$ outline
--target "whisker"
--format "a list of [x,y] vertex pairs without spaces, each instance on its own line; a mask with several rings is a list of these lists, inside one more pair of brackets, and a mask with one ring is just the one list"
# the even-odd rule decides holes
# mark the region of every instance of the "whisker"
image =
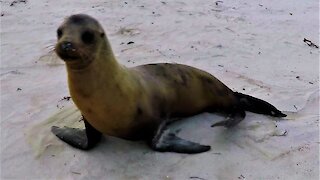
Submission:
[[46,46],[44,47],[47,48],[55,47],[55,44],[51,44]]

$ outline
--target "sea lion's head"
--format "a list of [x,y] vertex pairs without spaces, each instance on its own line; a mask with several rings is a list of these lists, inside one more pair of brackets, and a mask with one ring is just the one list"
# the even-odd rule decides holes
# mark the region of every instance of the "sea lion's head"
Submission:
[[59,57],[66,62],[67,66],[73,67],[77,69],[85,68],[94,60],[101,49],[101,47],[105,41],[105,34],[103,29],[101,25],[93,18],[87,15],[83,14],[77,14],[71,16],[67,18],[57,30],[57,36],[58,40],[55,49],[56,52]]

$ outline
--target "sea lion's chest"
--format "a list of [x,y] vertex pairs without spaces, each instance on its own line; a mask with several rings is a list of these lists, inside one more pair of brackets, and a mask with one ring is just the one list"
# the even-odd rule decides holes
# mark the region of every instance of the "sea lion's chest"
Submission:
[[127,134],[132,125],[132,118],[134,111],[134,105],[133,100],[129,101],[130,97],[125,96],[117,93],[116,91],[112,93],[103,92],[102,89],[103,88],[94,90],[90,93],[85,94],[80,91],[72,91],[72,88],[70,88],[72,98],[74,102],[88,122],[95,128],[99,131],[105,134],[113,136],[121,137]]

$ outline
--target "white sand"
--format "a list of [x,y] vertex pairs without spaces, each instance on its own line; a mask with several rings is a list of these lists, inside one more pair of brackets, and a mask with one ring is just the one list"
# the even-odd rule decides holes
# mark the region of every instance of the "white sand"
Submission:
[[[319,45],[319,5],[317,0],[255,1],[251,0],[218,2],[205,0],[197,1],[149,1],[135,0],[121,1],[117,0],[99,1],[69,1],[59,0],[49,1],[31,0],[10,5],[13,0],[3,0],[1,4],[1,79],[1,179],[165,179],[191,179],[195,177],[206,179],[319,179],[319,49],[307,46],[303,41],[304,37]],[[212,146],[212,151],[196,155],[152,152],[144,143],[126,141],[116,138],[106,137],[98,147],[88,153],[70,147],[53,137],[48,129],[49,122],[43,122],[60,108],[69,104],[58,100],[68,95],[65,67],[51,51],[56,40],[56,29],[65,17],[75,13],[87,13],[97,18],[105,28],[119,62],[129,67],[152,62],[171,62],[187,64],[203,69],[213,74],[234,90],[252,95],[267,100],[282,110],[292,112],[287,119],[282,121],[266,116],[248,113],[246,119],[234,129],[210,128],[212,123],[222,119],[223,117],[206,113],[178,123],[173,128],[181,129],[180,136]],[[35,157],[36,152],[27,141],[27,131],[36,124],[39,130],[32,133],[33,141],[42,140],[37,148],[43,150],[39,157]],[[284,131],[288,132],[286,136],[280,136]],[[132,40],[134,44],[126,45]]]

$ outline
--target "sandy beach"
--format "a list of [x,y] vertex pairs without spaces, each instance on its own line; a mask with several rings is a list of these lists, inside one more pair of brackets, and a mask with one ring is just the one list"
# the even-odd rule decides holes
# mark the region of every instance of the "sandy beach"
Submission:
[[[289,180],[302,179],[315,180],[319,179],[319,47],[319,0],[304,1],[294,0],[275,1],[248,0],[238,1],[193,1],[189,0],[179,1],[108,0],[78,1],[3,0],[1,4],[1,68],[1,179],[65,179],[182,180],[192,179],[197,180],[276,179]],[[53,51],[56,40],[56,30],[66,16],[83,12],[94,17],[103,25],[119,63],[131,67],[143,64],[163,62],[187,64],[204,70],[212,74],[233,90],[260,98],[271,103],[289,115],[283,120],[253,113],[247,113],[246,119],[233,129],[211,128],[210,124],[226,118],[217,114],[204,113],[173,124],[171,129],[180,131],[179,136],[194,141],[212,146],[212,150],[206,153],[191,155],[172,153],[161,153],[152,151],[142,142],[133,142],[106,136],[96,148],[88,152],[75,149],[59,141],[50,131],[50,126],[54,124],[82,126],[75,121],[47,119],[60,112],[72,114],[74,118],[80,115],[71,102],[65,99],[69,96],[65,66]]]

